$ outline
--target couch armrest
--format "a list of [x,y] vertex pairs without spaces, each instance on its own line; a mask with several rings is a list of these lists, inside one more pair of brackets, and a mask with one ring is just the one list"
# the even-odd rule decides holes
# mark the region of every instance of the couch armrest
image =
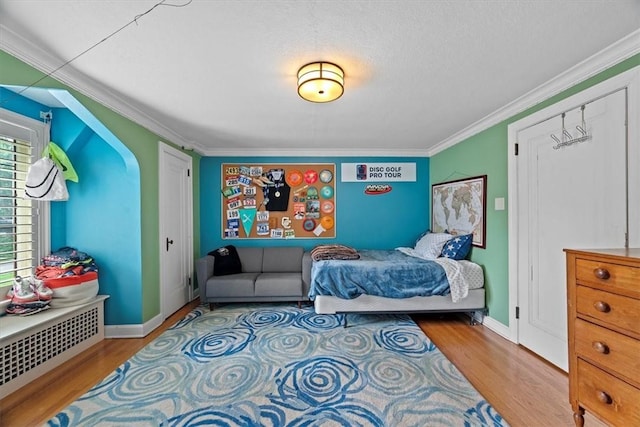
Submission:
[[202,296],[206,287],[206,283],[209,278],[213,276],[215,257],[208,255],[203,257],[196,260],[196,275],[198,283],[198,287],[200,290]]
[[311,276],[312,260],[310,252],[304,252],[302,259],[302,273],[303,297],[307,298],[309,293],[311,282]]

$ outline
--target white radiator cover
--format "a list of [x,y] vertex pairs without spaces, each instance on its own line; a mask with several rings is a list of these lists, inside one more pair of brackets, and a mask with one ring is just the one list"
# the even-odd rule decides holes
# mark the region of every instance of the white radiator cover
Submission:
[[0,316],[0,399],[5,397],[30,382],[38,378],[93,345],[104,339],[104,301],[108,296],[99,295],[91,302],[78,306],[62,308],[55,308],[30,316]]

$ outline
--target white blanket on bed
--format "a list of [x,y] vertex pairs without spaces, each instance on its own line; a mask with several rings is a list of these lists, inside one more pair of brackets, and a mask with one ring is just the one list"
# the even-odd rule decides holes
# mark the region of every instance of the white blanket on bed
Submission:
[[459,262],[445,257],[441,257],[433,260],[444,268],[449,283],[452,301],[455,303],[464,298],[467,297],[469,290],[469,283],[463,273],[462,268]]

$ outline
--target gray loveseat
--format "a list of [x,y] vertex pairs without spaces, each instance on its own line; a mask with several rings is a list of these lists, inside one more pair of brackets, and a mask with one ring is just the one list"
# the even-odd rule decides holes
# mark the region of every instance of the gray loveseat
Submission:
[[245,302],[292,301],[300,302],[307,300],[311,278],[311,267],[312,261],[309,253],[305,253],[303,247],[236,247],[242,266],[242,273],[219,276],[214,276],[214,256],[206,255],[196,261],[196,271],[201,297],[213,309],[214,303]]

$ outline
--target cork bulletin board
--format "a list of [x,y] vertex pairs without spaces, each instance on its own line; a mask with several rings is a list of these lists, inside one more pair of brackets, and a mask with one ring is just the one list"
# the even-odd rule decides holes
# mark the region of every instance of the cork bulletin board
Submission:
[[336,185],[335,164],[310,163],[306,164],[244,164],[228,163],[221,166],[222,181],[221,198],[223,239],[245,239],[252,238],[275,239],[318,238],[334,238],[336,234],[335,220],[336,210]]

